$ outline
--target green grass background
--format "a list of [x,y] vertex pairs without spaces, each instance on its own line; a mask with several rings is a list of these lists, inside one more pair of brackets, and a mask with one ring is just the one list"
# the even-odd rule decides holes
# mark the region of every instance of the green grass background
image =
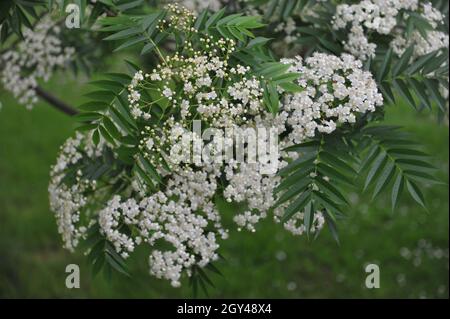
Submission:
[[[448,298],[449,244],[449,222],[448,189],[447,185],[426,186],[426,195],[431,213],[424,212],[409,196],[404,196],[396,212],[391,212],[389,198],[383,196],[370,203],[369,196],[352,196],[353,205],[346,220],[339,224],[341,246],[335,243],[326,228],[316,241],[309,241],[304,237],[294,237],[268,219],[260,224],[256,233],[230,231],[230,239],[222,243],[221,252],[227,260],[218,264],[224,276],[212,275],[215,287],[209,290],[211,297],[242,298]],[[115,274],[109,282],[101,275],[93,277],[82,253],[71,254],[62,249],[54,218],[49,209],[47,190],[50,164],[54,164],[59,147],[74,131],[74,122],[67,116],[43,103],[38,104],[31,112],[17,104],[9,94],[0,90],[1,109],[0,114],[0,297],[7,298],[136,298],[189,297],[193,294],[186,281],[181,288],[172,288],[167,281],[155,279],[148,274],[147,253],[139,250],[130,261],[131,279]],[[389,123],[403,125],[417,137],[434,157],[434,164],[440,168],[439,177],[448,184],[448,149],[449,135],[448,126],[438,124],[434,116],[424,113],[419,114],[403,105],[388,107],[386,118]],[[87,88],[74,80],[57,77],[45,87],[75,106],[82,101],[81,94]],[[378,263],[381,273],[381,288],[368,290],[364,285],[365,277],[364,266],[369,263]],[[69,290],[65,286],[65,267],[72,262],[81,266],[81,288]]]

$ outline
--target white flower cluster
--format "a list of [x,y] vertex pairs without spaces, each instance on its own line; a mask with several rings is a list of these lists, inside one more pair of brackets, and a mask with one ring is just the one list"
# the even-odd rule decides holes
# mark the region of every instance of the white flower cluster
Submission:
[[197,30],[193,26],[193,22],[195,19],[195,15],[193,11],[188,8],[184,6],[180,6],[177,4],[168,4],[166,7],[168,13],[165,19],[164,19],[158,23],[157,28],[158,30],[163,32],[167,28],[173,28],[179,31],[188,32],[194,32]]
[[[383,35],[394,35],[394,40],[390,43],[396,54],[401,55],[407,47],[414,44],[415,50],[415,57],[420,56],[441,48],[448,47],[448,34],[435,30],[442,22],[443,18],[442,14],[429,3],[419,4],[419,0],[364,0],[354,4],[341,4],[337,6],[335,15],[333,21],[333,27],[338,30],[349,27],[349,33],[346,41],[344,41],[344,47],[348,52],[362,60],[366,60],[375,56],[375,51],[377,47],[375,43],[370,42],[369,35],[374,32]],[[417,13],[435,29],[426,31],[426,38],[417,30],[413,31],[409,39],[405,39],[405,31],[400,22],[407,19],[409,13]]]
[[224,198],[229,202],[246,203],[247,209],[242,213],[236,214],[233,219],[239,227],[239,230],[244,227],[253,232],[255,231],[255,225],[262,219],[266,217],[269,210],[275,203],[274,190],[279,181],[279,177],[275,175],[263,175],[260,171],[260,163],[241,163],[239,164],[231,162],[225,168],[226,178],[229,184],[224,191]]
[[[153,72],[145,74],[141,71],[136,73],[128,88],[129,92],[128,99],[131,106],[132,115],[136,118],[140,117],[146,120],[151,119],[151,112],[152,102],[142,101],[140,90],[150,86],[161,93],[160,100],[166,100],[169,106],[180,110],[183,120],[191,119],[197,114],[201,118],[210,122],[212,126],[220,128],[245,123],[254,115],[259,113],[263,110],[262,99],[262,89],[257,78],[248,76],[249,68],[239,65],[235,67],[229,67],[228,58],[235,46],[234,41],[221,39],[216,43],[212,43],[212,37],[201,38],[201,40],[210,51],[207,55],[199,51],[192,52],[194,56],[188,57],[176,55],[165,58],[165,63],[160,64]],[[213,79],[221,79],[228,80],[233,79],[233,83],[226,88],[228,96],[225,96],[214,88]],[[169,84],[178,78],[182,80],[182,92],[175,92]],[[196,114],[191,113],[195,110]]]
[[[306,231],[306,227],[303,222],[304,220],[304,213],[295,213],[285,224],[285,229],[289,231],[295,235],[301,235]],[[316,211],[313,215],[313,221],[310,230],[311,233],[314,233],[322,229],[325,223],[325,219],[321,211]]]
[[[219,247],[216,236],[226,239],[228,235],[221,225],[220,216],[214,205],[213,201],[217,186],[216,178],[220,175],[220,171],[211,167],[212,171],[203,170],[195,171],[186,169],[174,174],[168,181],[166,189],[143,198],[138,202],[133,198],[121,202],[120,196],[114,196],[99,214],[99,224],[106,237],[115,247],[122,257],[127,258],[129,253],[133,251],[138,244],[145,243],[154,246],[164,242],[169,243],[172,249],[163,250],[155,247],[149,258],[150,272],[158,278],[170,280],[173,286],[179,287],[182,271],[196,265],[203,267],[218,258],[216,251]],[[134,226],[138,230],[138,234],[129,236],[119,230],[122,225]]]
[[[183,52],[161,58],[161,63],[149,73],[139,71],[134,75],[128,88],[129,110],[140,126],[136,135],[139,140],[135,162],[139,165],[143,160],[154,166],[162,182],[153,188],[148,187],[139,174],[128,172],[123,175],[126,185],[119,193],[109,194],[107,203],[98,210],[90,209],[89,224],[83,225],[79,222],[81,212],[95,196],[95,182],[77,177],[73,191],[63,181],[67,172],[74,168],[86,151],[88,157],[98,156],[98,148],[93,148],[81,135],[67,141],[52,173],[52,180],[49,188],[52,205],[67,248],[73,249],[90,223],[98,223],[101,232],[123,258],[127,258],[140,244],[150,246],[149,266],[151,275],[169,280],[173,286],[178,287],[184,271],[189,276],[194,267],[204,267],[218,258],[219,240],[228,238],[228,231],[223,227],[216,203],[217,196],[229,202],[240,203],[243,211],[236,210],[232,216],[239,229],[254,231],[257,223],[268,216],[276,201],[274,191],[281,181],[275,171],[270,173],[266,170],[273,165],[279,168],[288,163],[277,153],[274,159],[268,150],[257,163],[237,161],[237,157],[227,161],[215,162],[195,160],[183,163],[183,156],[170,153],[174,148],[180,151],[193,146],[180,143],[187,133],[196,141],[202,138],[193,132],[194,120],[200,120],[206,127],[224,131],[207,144],[214,150],[218,144],[230,145],[229,128],[242,130],[262,127],[275,130],[277,138],[283,136],[282,145],[300,143],[319,132],[331,133],[340,123],[354,122],[358,114],[372,111],[383,102],[370,73],[363,71],[361,62],[349,55],[338,57],[317,53],[303,61],[300,57],[282,62],[292,64],[290,71],[300,73],[298,83],[304,90],[295,94],[286,94],[280,89],[285,98],[278,115],[268,114],[263,99],[262,78],[253,75],[249,67],[237,64],[230,57],[235,49],[235,41],[196,34],[197,44],[186,41]],[[283,226],[295,236],[305,233],[304,214],[299,212]],[[313,216],[311,231],[316,233],[323,227],[324,217],[318,210]],[[182,23],[187,33],[195,32],[184,17],[181,10],[177,22]],[[280,223],[283,207],[273,210],[274,220]],[[258,142],[267,142],[271,137],[257,134]],[[243,149],[250,148],[249,143],[244,143]],[[177,13],[175,5],[171,10]]]
[[291,71],[300,73],[298,84],[305,89],[301,92],[287,95],[283,104],[287,119],[286,124],[292,128],[292,132],[287,137],[287,144],[295,144],[302,143],[305,139],[314,137],[317,131],[323,133],[332,133],[340,123],[354,123],[358,114],[375,111],[376,107],[382,105],[383,100],[371,73],[363,70],[361,62],[350,55],[346,54],[339,57],[322,53],[316,53],[304,60],[300,56],[293,59],[286,59],[282,62],[292,65]]
[[299,35],[295,33],[297,26],[295,21],[292,17],[288,17],[285,22],[281,22],[274,28],[275,32],[284,32],[285,36],[284,39],[284,43],[288,44],[292,43],[296,40],[298,36]]
[[37,101],[35,90],[39,80],[48,81],[52,75],[55,67],[64,67],[69,60],[70,62],[75,50],[71,47],[63,47],[61,41],[58,37],[60,33],[60,27],[55,24],[51,17],[48,15],[42,18],[36,25],[33,30],[26,28],[23,32],[24,39],[18,45],[17,50],[7,50],[0,58],[0,64],[2,64],[2,68],[0,76],[2,83],[6,89],[13,93],[14,97],[18,99],[19,103],[24,105],[28,108],[32,108]]
[[[142,90],[152,90],[157,93],[157,99],[164,100],[167,108],[178,110],[181,117],[175,120],[172,116],[157,129],[148,126],[141,132],[140,153],[157,167],[158,172],[165,178],[164,187],[156,193],[144,191],[129,198],[114,196],[98,214],[98,223],[102,232],[122,257],[127,258],[137,245],[145,243],[153,247],[150,257],[150,271],[155,277],[169,279],[174,286],[179,286],[182,271],[191,269],[195,265],[201,267],[217,259],[218,238],[227,239],[227,231],[221,226],[220,217],[213,201],[218,191],[218,183],[223,171],[227,170],[226,179],[230,185],[226,190],[227,198],[248,204],[249,210],[262,212],[258,218],[248,216],[248,211],[234,220],[242,227],[253,229],[252,225],[262,218],[273,204],[273,189],[276,180],[262,175],[252,167],[223,163],[195,162],[191,165],[181,165],[175,156],[170,156],[171,172],[163,171],[153,155],[177,144],[182,135],[190,131],[192,119],[200,119],[219,129],[237,126],[251,126],[255,124],[254,118],[263,116],[266,112],[262,102],[262,90],[258,80],[249,74],[249,68],[239,65],[230,68],[228,58],[235,46],[234,41],[221,39],[213,43],[211,37],[205,37],[201,43],[211,51],[207,54],[190,49],[190,57],[175,55],[167,57],[152,73],[136,72],[128,88],[130,109],[134,117],[146,121],[152,119],[154,102],[145,101]],[[79,219],[79,211],[74,209],[65,212],[66,218]],[[221,78],[227,85],[218,90],[213,83]],[[126,226],[137,230],[137,234],[129,235],[121,229]],[[162,250],[159,244],[163,241],[169,243],[174,249]],[[54,205],[53,209],[60,215],[62,207]],[[142,189],[135,180],[132,189]],[[75,235],[68,231],[69,227],[65,231],[69,237]],[[240,183],[242,178],[247,184]],[[177,90],[174,85],[182,89]],[[247,178],[252,174],[252,179]]]
[[[398,55],[402,55],[408,46],[414,45],[414,57],[419,57],[440,49],[449,47],[449,35],[441,31],[433,30],[428,30],[425,37],[417,30],[414,29],[409,39],[405,39],[403,32],[396,30],[394,39],[392,40],[391,45],[394,51]],[[443,23],[444,17],[440,11],[433,7],[431,3],[424,3],[422,6],[422,10],[421,15],[425,21],[427,21],[431,27],[435,29]]]
[[394,52],[399,56],[409,47],[414,44],[414,50],[413,57],[419,57],[440,49],[443,48],[448,48],[449,44],[449,36],[443,32],[439,31],[431,31],[427,32],[427,39],[423,38],[419,31],[414,30],[409,40],[408,41],[402,36],[398,33],[391,43]]
[[58,227],[58,231],[62,236],[65,248],[73,251],[78,244],[80,238],[86,230],[85,226],[78,226],[81,211],[87,203],[87,199],[84,193],[88,190],[94,190],[96,186],[96,181],[83,179],[81,176],[81,171],[76,171],[75,182],[69,185],[64,184],[64,178],[67,173],[67,169],[82,160],[84,154],[91,158],[100,157],[100,150],[103,144],[96,146],[92,143],[92,139],[78,132],[74,138],[69,138],[62,146],[56,164],[52,167],[50,175],[49,192],[50,209],[54,211]]
[[[249,75],[250,68],[239,65],[233,67],[229,66],[228,58],[233,51],[235,46],[234,41],[221,39],[214,44],[209,36],[201,40],[210,50],[208,56],[199,51],[192,51],[192,57],[184,57],[177,54],[168,58],[149,74],[141,72],[136,73],[129,87],[129,101],[133,116],[148,120],[151,116],[151,107],[148,102],[141,100],[141,88],[156,87],[163,99],[167,99],[170,107],[180,110],[181,120],[177,121],[170,119],[164,123],[163,132],[148,128],[148,135],[141,142],[141,150],[148,151],[145,155],[155,167],[157,162],[153,156],[155,147],[164,150],[174,150],[184,145],[179,143],[183,134],[189,133],[190,126],[192,119],[200,119],[208,123],[214,128],[254,127],[257,119],[267,116],[262,100],[263,91],[257,78]],[[254,225],[262,218],[266,216],[267,212],[274,202],[273,189],[278,179],[260,174],[260,164],[241,165],[232,161],[221,165],[226,172],[226,179],[229,184],[225,191],[226,200],[247,203],[249,211],[235,216],[234,220],[241,227],[245,227],[250,230],[254,230]],[[182,79],[181,90],[176,91],[168,86],[176,79]],[[212,84],[218,80],[227,80],[227,86],[218,91]],[[167,160],[181,169],[179,165],[182,158],[172,154]],[[215,136],[212,144],[222,142],[227,145],[229,138]],[[206,164],[193,161],[198,167]],[[163,146],[167,141],[169,145]]]
[[[144,121],[152,119],[152,102],[145,102],[143,90],[158,92],[154,98],[166,100],[166,106],[179,111],[179,118],[170,117],[156,129],[149,124],[140,133],[139,152],[153,164],[164,179],[163,187],[156,191],[148,190],[137,176],[129,186],[129,190],[120,195],[113,195],[108,203],[90,220],[99,224],[101,231],[122,257],[127,258],[141,243],[153,247],[149,258],[150,274],[169,280],[173,286],[179,286],[184,270],[189,275],[192,267],[202,267],[217,259],[218,240],[228,238],[228,232],[222,226],[220,216],[215,204],[215,198],[219,194],[228,202],[241,203],[245,209],[234,213],[233,219],[239,228],[254,231],[257,223],[267,217],[275,202],[274,191],[281,179],[274,173],[269,175],[262,170],[266,164],[287,165],[282,158],[266,158],[266,162],[244,163],[233,160],[226,162],[195,162],[181,166],[175,155],[171,159],[171,171],[163,170],[153,156],[179,142],[182,135],[190,131],[193,119],[199,119],[222,130],[232,127],[242,129],[257,127],[274,127],[278,136],[289,128],[289,133],[282,143],[286,144],[299,143],[315,135],[316,131],[331,133],[339,123],[354,122],[357,114],[372,111],[381,104],[382,99],[370,74],[362,70],[361,62],[349,55],[338,57],[317,53],[304,61],[300,58],[283,61],[292,65],[290,70],[300,74],[298,84],[305,89],[301,92],[287,95],[280,114],[275,116],[267,114],[261,101],[259,81],[249,74],[248,68],[241,66],[229,67],[227,59],[216,55],[229,56],[233,43],[221,40],[212,46],[214,52],[207,56],[193,52],[190,58],[177,55],[168,58],[151,73],[137,72],[129,85],[129,104],[134,116]],[[81,210],[89,200],[84,190],[96,188],[94,182],[78,180],[71,189],[61,182],[68,166],[75,164],[81,158],[80,147],[91,157],[99,154],[80,136],[66,143],[55,167],[52,172],[52,181],[49,188],[52,208],[56,213],[59,228],[68,249],[73,249],[85,230],[79,223]],[[300,211],[284,224],[284,228],[296,236],[305,233],[304,216]],[[314,213],[311,232],[319,231],[324,225],[323,214],[319,211]],[[213,84],[218,79],[226,80],[227,85],[218,91]],[[274,221],[279,222],[284,210],[280,207],[274,210]],[[225,142],[229,136],[220,136]]]

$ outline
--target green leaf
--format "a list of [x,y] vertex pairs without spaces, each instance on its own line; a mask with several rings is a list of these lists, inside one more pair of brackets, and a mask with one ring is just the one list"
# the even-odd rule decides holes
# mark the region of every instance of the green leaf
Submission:
[[323,163],[319,163],[317,166],[320,173],[330,178],[333,182],[337,182],[337,183],[346,185],[350,187],[354,187],[354,184],[352,180],[338,171],[333,167],[330,166]]
[[283,10],[282,11],[282,15],[283,19],[286,19],[291,15],[298,3],[298,0],[288,0],[285,5]]
[[211,281],[207,275],[202,269],[201,267],[197,267],[197,271],[200,275],[202,279],[212,287],[215,288],[215,286],[212,281]]
[[337,228],[333,217],[326,211],[324,211],[323,214],[326,222],[334,239],[337,243],[339,246],[339,238]]
[[392,91],[390,85],[391,87],[390,83],[384,81],[380,83],[380,89],[383,94],[384,97],[388,99],[390,103],[395,104],[395,97]]
[[213,265],[212,263],[208,263],[205,267],[209,270],[223,277],[223,275],[218,268]]
[[422,157],[429,157],[429,155],[428,154],[421,151],[415,149],[397,148],[392,148],[388,150],[388,153],[397,157],[401,157],[405,155],[407,156]]
[[90,131],[97,128],[98,124],[94,123],[90,124],[84,124],[77,127],[76,130],[82,132],[86,131]]
[[116,144],[114,140],[107,130],[106,130],[104,126],[100,125],[99,128],[100,133],[101,135],[105,140],[113,145],[117,145]]
[[320,158],[326,161],[331,166],[336,167],[334,168],[339,168],[345,173],[351,175],[356,175],[357,173],[352,167],[342,160],[333,154],[327,151],[322,151],[320,154]]
[[209,29],[212,25],[216,24],[222,17],[225,13],[226,8],[222,8],[222,9],[213,14],[207,21],[205,25],[205,29]]
[[406,69],[405,73],[411,75],[417,72],[418,71],[431,60],[435,57],[438,51],[434,51],[421,57],[415,61]]
[[90,101],[79,106],[78,109],[89,112],[90,111],[103,111],[107,109],[109,105],[107,103],[99,101]]
[[145,16],[142,21],[142,27],[141,31],[146,31],[150,26],[156,22],[157,22],[158,17],[162,16],[160,12],[156,12],[158,13],[155,13]]
[[271,78],[275,85],[276,84],[284,83],[288,83],[292,82],[296,80],[300,77],[300,75],[299,73],[289,72],[290,73],[285,73],[278,76]]
[[387,75],[390,69],[391,60],[392,60],[393,49],[390,47],[385,54],[383,62],[377,74],[377,80],[379,83],[386,78]]
[[338,204],[336,203],[332,200],[325,194],[318,191],[314,191],[314,199],[322,205],[324,209],[325,209],[336,214],[337,215],[344,216]]
[[129,273],[127,272],[125,268],[121,265],[113,258],[112,258],[110,254],[106,253],[105,255],[105,259],[112,268],[118,272],[128,277],[130,277]]
[[90,84],[100,88],[100,89],[104,89],[109,91],[118,92],[124,89],[124,85],[122,83],[114,81],[108,80],[97,80],[99,81],[94,81],[90,82]]
[[326,195],[332,196],[335,200],[348,205],[349,204],[347,200],[337,188],[327,181],[323,179],[317,178],[319,179],[315,179],[315,183],[319,184],[321,190],[328,194]]
[[251,48],[257,46],[265,45],[267,42],[271,40],[271,38],[259,37],[255,37],[248,42],[247,47],[247,48]]
[[146,159],[141,155],[139,155],[138,159],[141,164],[144,171],[148,174],[157,182],[161,182],[161,178],[152,164]]
[[288,152],[311,152],[317,153],[318,149],[319,145],[320,147],[320,142],[317,140],[313,140],[311,141],[305,142],[301,144],[298,144],[284,148],[283,151]]
[[406,181],[407,188],[409,192],[413,199],[423,207],[426,209],[426,207],[423,195],[422,193],[415,183],[409,180]]
[[93,143],[96,145],[100,144],[99,143],[100,138],[99,131],[97,130],[95,130],[92,136]]
[[371,183],[371,182],[373,179],[379,172],[383,166],[385,162],[386,158],[386,154],[383,152],[381,153],[380,153],[373,163],[369,172],[366,179],[363,191],[365,191]]
[[263,65],[262,66],[258,73],[262,76],[270,78],[273,78],[278,77],[285,74],[291,66],[288,64],[281,63],[275,62],[270,62]]
[[395,172],[395,166],[394,162],[390,161],[385,166],[382,172],[381,173],[376,185],[373,193],[372,200],[388,185]]
[[394,82],[394,84],[403,97],[405,98],[412,107],[416,109],[417,107],[413,97],[409,91],[409,89],[407,85],[401,80],[400,79],[396,79]]
[[279,197],[278,201],[276,202],[274,206],[277,207],[294,197],[296,195],[304,191],[310,184],[310,180],[308,179],[302,179],[304,180],[300,180],[296,183]]
[[117,128],[114,124],[108,117],[104,116],[102,122],[103,120],[103,124],[110,135],[117,140],[121,140],[120,139],[122,136]]
[[125,42],[113,50],[113,52],[116,52],[124,49],[137,44],[141,42],[143,42],[147,40],[147,37],[142,35],[142,36],[135,37]]
[[271,0],[267,6],[266,10],[265,11],[265,19],[267,20],[271,17],[272,17],[278,4],[278,0]]
[[208,10],[205,9],[199,14],[194,24],[194,28],[197,30],[200,30],[202,27],[205,21],[206,17],[208,13]]
[[277,114],[279,110],[279,97],[278,92],[275,85],[272,83],[271,83],[267,86],[269,91],[269,96],[270,106],[272,114]]
[[282,224],[283,223],[287,221],[296,213],[303,209],[307,203],[310,198],[311,192],[307,190],[297,197],[294,202],[293,202],[285,209],[284,214],[281,220]]
[[136,174],[152,189],[155,189],[155,186],[153,182],[145,172],[140,166],[136,164],[134,167],[133,167]]
[[292,162],[287,166],[281,169],[278,173],[279,176],[283,176],[284,177],[290,173],[291,173],[301,168],[305,168],[303,169],[306,170],[312,165],[313,165],[316,158],[316,154],[307,154],[309,155],[300,156],[299,158]]
[[77,114],[73,117],[79,122],[90,122],[95,121],[101,119],[103,115],[101,113],[93,112],[84,112]]
[[143,4],[144,0],[135,0],[133,1],[126,1],[125,3],[118,5],[117,4],[117,8],[121,11],[124,11],[135,8]]
[[401,173],[398,173],[392,189],[391,197],[392,205],[392,209],[394,210],[399,200],[400,195],[402,192],[404,184],[404,179]]
[[446,102],[439,92],[439,82],[436,80],[428,79],[424,79],[424,82],[429,91],[434,99],[437,103],[441,111],[445,112],[447,111],[447,107]]
[[100,255],[99,257],[94,260],[93,264],[92,271],[93,276],[96,276],[103,267],[105,261],[105,257],[104,255]]
[[424,169],[435,169],[435,167],[429,163],[422,160],[413,159],[409,158],[398,158],[400,159],[396,159],[396,163],[402,165],[408,165],[413,166]]
[[411,179],[422,180],[427,182],[432,183],[440,184],[440,182],[436,180],[437,179],[433,176],[425,172],[414,170],[405,170],[404,173],[407,176]]
[[408,78],[408,82],[413,89],[416,95],[420,100],[427,108],[431,110],[431,104],[428,98],[427,92],[425,90],[422,84],[414,78],[410,78],[409,80]]
[[408,66],[411,59],[412,55],[414,51],[414,47],[412,46],[411,46],[407,48],[398,61],[393,69],[392,73],[394,77],[395,77],[401,74]]
[[278,83],[279,86],[287,92],[292,93],[302,92],[304,89],[300,86],[296,84],[287,82],[285,83]]
[[313,219],[314,213],[313,205],[311,201],[305,206],[304,219],[304,223],[306,230],[307,235],[309,236],[310,231]]
[[119,82],[123,85],[127,85],[131,82],[131,78],[129,75],[122,73],[105,73],[104,75],[108,78],[114,81]]
[[423,74],[427,75],[432,72],[436,71],[439,68],[445,65],[447,66],[446,68],[448,72],[448,50],[441,50],[442,53],[431,60],[423,67],[422,72]]
[[115,96],[114,92],[113,92],[106,90],[100,90],[98,91],[93,91],[86,94],[84,95],[87,97],[94,100],[104,102],[109,103],[113,100]]
[[129,38],[132,36],[139,34],[141,34],[142,30],[138,27],[133,27],[135,28],[129,28],[118,32],[103,39],[103,40],[107,41],[118,40],[122,39]]

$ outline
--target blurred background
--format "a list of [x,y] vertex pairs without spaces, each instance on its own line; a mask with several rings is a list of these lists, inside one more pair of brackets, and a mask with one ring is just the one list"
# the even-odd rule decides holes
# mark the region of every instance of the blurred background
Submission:
[[[226,259],[216,264],[224,276],[211,275],[215,288],[209,288],[209,297],[228,298],[449,298],[449,202],[448,187],[449,133],[448,124],[438,124],[436,116],[425,112],[417,113],[407,105],[387,106],[386,123],[401,125],[414,134],[433,157],[433,164],[439,168],[439,178],[446,184],[429,186],[426,190],[429,212],[425,211],[405,195],[396,211],[391,211],[389,197],[381,197],[370,203],[370,196],[352,196],[352,206],[347,219],[339,224],[340,246],[335,242],[326,228],[316,241],[292,236],[269,218],[260,224],[256,233],[238,232],[230,226],[230,239],[222,243],[220,252]],[[31,112],[17,104],[9,94],[0,90],[0,298],[185,298],[193,296],[186,280],[181,288],[172,288],[168,282],[151,277],[148,273],[147,255],[146,251],[137,251],[130,260],[131,279],[115,273],[109,280],[100,274],[94,277],[82,252],[72,254],[64,250],[53,215],[49,209],[47,190],[50,166],[55,162],[59,147],[74,131],[74,120],[41,102]],[[87,80],[76,80],[67,75],[56,76],[44,87],[72,105],[79,105],[83,100],[82,94],[88,90]],[[81,289],[67,289],[65,285],[65,269],[67,264],[79,264],[81,272]],[[379,289],[366,289],[365,284],[365,265],[375,263],[380,266],[381,280]]]

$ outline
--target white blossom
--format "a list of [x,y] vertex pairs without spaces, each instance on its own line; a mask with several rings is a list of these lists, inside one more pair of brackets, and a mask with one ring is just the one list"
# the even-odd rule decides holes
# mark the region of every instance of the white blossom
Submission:
[[27,28],[23,32],[23,39],[18,45],[16,50],[8,50],[0,56],[0,63],[4,66],[0,76],[1,84],[17,98],[19,103],[24,105],[30,110],[38,101],[35,91],[39,81],[48,81],[57,67],[62,68],[72,59],[74,52],[73,47],[64,47],[61,41],[58,37],[60,33],[60,27],[58,27],[48,14],[40,20],[32,30]]
[[[371,33],[377,33],[381,35],[394,35],[394,39],[390,44],[393,48],[395,53],[401,55],[407,47],[414,45],[414,57],[420,56],[441,48],[448,48],[448,34],[435,29],[443,23],[443,15],[428,2],[420,4],[418,0],[365,0],[352,4],[339,4],[336,8],[336,12],[333,18],[333,27],[337,30],[349,28],[348,38],[344,41],[344,48],[350,53],[362,60],[366,60],[375,56],[375,50],[377,46],[369,40]],[[429,23],[433,30],[426,30],[426,40],[418,30],[414,30],[407,40],[405,36],[405,28],[400,23],[406,21],[409,13],[419,14]]]
[[289,134],[287,144],[295,144],[302,143],[305,139],[314,137],[317,132],[330,134],[335,130],[338,124],[347,123],[354,123],[358,114],[375,111],[377,106],[381,106],[383,101],[382,96],[378,91],[377,86],[370,72],[363,71],[361,62],[350,55],[345,54],[340,57],[321,53],[316,53],[304,60],[300,56],[293,59],[285,59],[284,62],[292,64],[291,71],[300,73],[298,84],[304,88],[302,92],[286,95],[283,112],[287,113],[286,118],[286,124],[292,127],[292,132]]

